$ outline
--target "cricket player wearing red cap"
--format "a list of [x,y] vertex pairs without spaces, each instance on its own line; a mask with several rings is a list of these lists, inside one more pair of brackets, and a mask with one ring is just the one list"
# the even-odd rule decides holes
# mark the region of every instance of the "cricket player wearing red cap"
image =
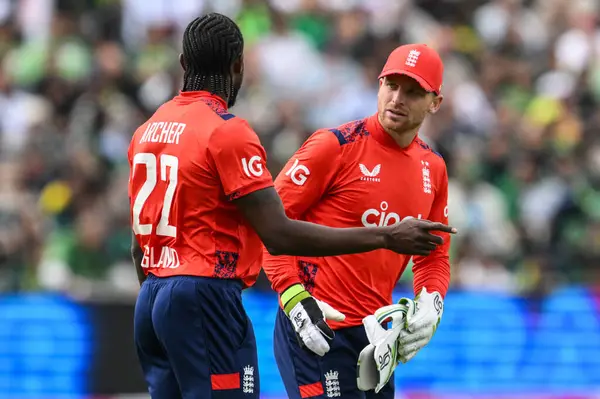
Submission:
[[[392,305],[392,292],[412,256],[380,250],[359,254],[328,257],[274,256],[267,253],[262,265],[274,288],[280,295],[281,308],[277,315],[274,338],[275,357],[289,398],[394,398],[392,372],[398,363],[408,361],[430,340],[441,317],[443,298],[447,291],[450,278],[449,256],[450,235],[442,232],[443,243],[428,255],[413,257],[415,299],[404,298],[401,305]],[[444,160],[418,137],[419,128],[427,116],[437,112],[442,102],[443,64],[436,50],[423,44],[411,44],[398,47],[390,55],[379,77],[378,110],[376,114],[335,128],[318,130],[302,146],[289,161],[274,182],[289,217],[335,227],[375,227],[392,225],[408,218],[415,218],[448,223],[448,179]],[[319,325],[317,335],[303,334],[301,329],[312,322],[314,312],[321,312],[327,320]],[[363,349],[367,356],[357,383],[357,361]],[[388,331],[379,325],[391,315],[397,323]],[[389,348],[377,347],[379,341],[391,344]],[[318,308],[305,306],[310,301],[318,303]],[[376,316],[375,326],[362,321],[372,319]],[[374,357],[374,352],[382,356],[378,363]]]

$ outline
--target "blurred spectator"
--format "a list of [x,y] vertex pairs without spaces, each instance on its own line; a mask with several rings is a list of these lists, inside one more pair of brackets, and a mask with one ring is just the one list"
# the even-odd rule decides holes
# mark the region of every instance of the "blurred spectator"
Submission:
[[[0,197],[0,266],[3,270],[0,290],[16,290],[39,286],[80,295],[126,293],[135,294],[137,289],[129,255],[130,234],[126,185],[128,174],[126,151],[133,129],[180,88],[182,72],[178,62],[181,32],[192,17],[213,9],[237,18],[247,40],[245,84],[234,112],[250,121],[268,150],[270,171],[277,174],[286,160],[314,130],[376,112],[377,75],[391,49],[405,42],[425,42],[439,50],[445,61],[444,105],[423,128],[420,135],[445,157],[450,175],[450,220],[460,231],[452,246],[455,288],[536,294],[572,282],[599,282],[600,242],[600,61],[599,3],[594,0],[355,0],[349,1],[283,0],[65,0],[16,2],[1,0],[0,5]],[[269,287],[263,278],[258,288]]]

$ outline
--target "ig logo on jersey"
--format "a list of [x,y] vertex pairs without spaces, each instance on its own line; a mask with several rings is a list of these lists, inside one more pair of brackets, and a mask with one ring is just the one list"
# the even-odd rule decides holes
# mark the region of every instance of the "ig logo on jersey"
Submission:
[[263,170],[260,156],[252,156],[248,162],[246,158],[242,158],[242,164],[245,174],[249,177],[259,177],[263,174]]
[[301,186],[306,182],[308,174],[310,176],[310,170],[305,166],[298,163],[300,162],[296,159],[294,163],[290,169],[285,173],[286,176],[290,176],[291,179],[296,185]]

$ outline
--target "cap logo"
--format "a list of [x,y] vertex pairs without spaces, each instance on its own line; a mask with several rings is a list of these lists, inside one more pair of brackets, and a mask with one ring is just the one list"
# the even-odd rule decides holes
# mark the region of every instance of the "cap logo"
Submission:
[[415,67],[417,62],[420,55],[420,52],[416,50],[411,50],[408,55],[406,59],[405,65],[409,66],[410,67]]

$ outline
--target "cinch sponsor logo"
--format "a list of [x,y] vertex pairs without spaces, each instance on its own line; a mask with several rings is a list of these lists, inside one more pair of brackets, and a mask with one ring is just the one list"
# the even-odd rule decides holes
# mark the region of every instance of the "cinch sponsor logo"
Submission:
[[[379,227],[392,225],[399,222],[404,219],[411,218],[415,218],[412,216],[408,216],[404,218],[401,218],[400,215],[394,212],[388,212],[389,205],[386,201],[382,201],[379,210],[374,208],[368,209],[362,214],[361,220],[362,224],[366,227]],[[421,219],[423,215],[418,214],[417,218]]]

